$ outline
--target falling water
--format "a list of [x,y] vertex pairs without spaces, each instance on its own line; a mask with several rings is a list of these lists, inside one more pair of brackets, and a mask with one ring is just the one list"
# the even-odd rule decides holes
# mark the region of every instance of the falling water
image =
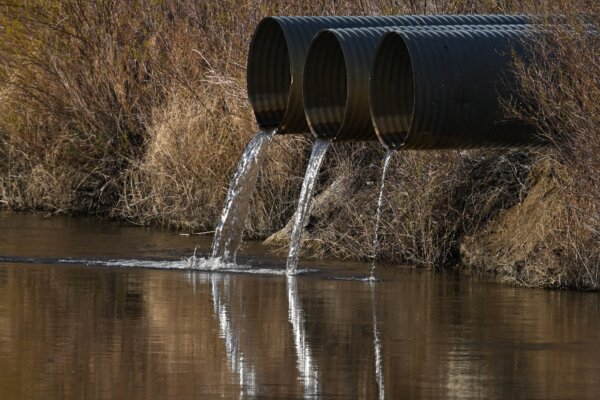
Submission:
[[378,388],[378,397],[380,400],[385,399],[385,389],[383,369],[383,361],[381,341],[378,327],[377,312],[375,293],[375,286],[374,282],[371,282],[371,294],[372,312],[373,334],[373,342],[375,357],[375,366],[376,380]]
[[380,186],[380,190],[377,205],[375,227],[374,227],[373,250],[373,256],[371,272],[371,279],[374,280],[374,275],[376,263],[376,259],[378,255],[380,245],[379,242],[378,232],[380,223],[381,211],[383,199],[385,184],[386,176],[389,164],[392,157],[395,152],[391,149],[387,151],[384,161],[382,172],[382,176]]
[[297,357],[297,366],[300,373],[304,392],[306,398],[314,398],[318,396],[319,392],[319,376],[317,367],[313,358],[311,350],[306,334],[305,320],[298,293],[297,278],[293,276],[288,276],[287,279],[288,304],[289,308],[289,320],[292,325],[292,330],[295,349]]
[[256,183],[259,169],[265,159],[266,151],[275,133],[274,131],[260,131],[248,144],[238,164],[237,170],[231,182],[225,204],[222,212],[221,219],[216,229],[212,245],[211,258],[219,258],[227,262],[235,262],[236,254],[241,244],[245,221],[248,213],[249,205]]
[[298,261],[298,256],[302,234],[306,221],[307,214],[310,207],[315,184],[318,173],[326,152],[332,141],[318,138],[314,143],[311,155],[303,183],[296,212],[294,216],[294,221],[291,234],[289,251],[287,261],[287,271],[288,275],[292,275],[296,273]]

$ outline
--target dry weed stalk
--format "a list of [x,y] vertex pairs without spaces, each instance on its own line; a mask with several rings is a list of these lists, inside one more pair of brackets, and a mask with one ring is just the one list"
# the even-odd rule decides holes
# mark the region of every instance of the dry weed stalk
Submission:
[[[197,2],[191,0],[165,1],[0,0],[0,204],[16,209],[42,209],[46,211],[108,215],[142,224],[157,224],[196,230],[212,230],[219,214],[238,156],[256,129],[246,100],[244,63],[249,39],[257,22],[266,15],[528,12],[564,14],[571,28],[556,31],[547,44],[539,46],[539,62],[520,70],[525,94],[538,104],[535,110],[515,110],[530,120],[555,144],[555,151],[536,154],[510,153],[413,152],[397,155],[390,169],[380,235],[382,260],[434,266],[454,265],[459,259],[459,247],[466,237],[475,237],[505,218],[506,210],[523,203],[536,183],[531,165],[545,165],[550,157],[553,167],[545,171],[562,191],[555,196],[569,206],[554,221],[542,227],[553,239],[530,254],[526,269],[509,263],[501,272],[519,284],[558,287],[598,288],[599,188],[596,182],[600,174],[598,127],[599,62],[597,36],[586,35],[576,15],[587,14],[587,22],[598,28],[598,4],[586,1],[426,0],[304,1],[280,0]],[[336,144],[327,159],[318,187],[324,206],[315,212],[309,226],[308,244],[313,254],[365,259],[371,256],[374,214],[383,150],[376,144]],[[310,141],[300,137],[279,137],[270,149],[268,161],[260,177],[248,223],[248,237],[262,238],[284,226],[293,212]],[[492,254],[490,262],[502,261]]]

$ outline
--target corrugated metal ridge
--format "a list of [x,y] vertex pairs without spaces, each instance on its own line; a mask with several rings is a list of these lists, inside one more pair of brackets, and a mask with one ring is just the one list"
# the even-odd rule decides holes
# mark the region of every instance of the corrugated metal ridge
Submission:
[[398,31],[385,34],[379,43],[373,62],[370,81],[370,105],[372,117],[379,139],[386,147],[415,149],[526,146],[540,143],[536,130],[522,121],[504,119],[501,99],[516,98],[518,94],[518,81],[512,70],[514,53],[527,58],[525,40],[535,37],[541,32],[530,27],[498,27],[493,29]]
[[[278,128],[280,133],[308,132],[308,128],[303,109],[302,84],[303,78],[302,71],[307,51],[311,41],[315,34],[324,29],[337,28],[416,25],[437,24],[447,24],[458,18],[471,17],[486,17],[474,15],[467,16],[445,15],[420,15],[416,16],[372,17],[291,17],[281,16],[264,18],[258,25],[254,33],[249,50],[247,76],[248,96],[259,125],[264,128]],[[513,15],[514,23],[529,23],[532,17],[525,15]],[[507,17],[499,15],[493,18]]]
[[[313,134],[319,137],[334,138],[338,140],[376,140],[377,136],[372,124],[369,106],[369,89],[368,80],[371,62],[380,38],[390,30],[459,29],[494,29],[498,25],[446,25],[332,29],[321,31],[313,40],[306,59],[304,74],[304,101],[306,116]],[[456,23],[498,23],[521,22],[510,16],[494,16],[488,19],[478,16],[463,16],[452,21]],[[324,79],[331,70],[332,65],[338,65],[332,61],[335,55],[344,64],[343,68],[337,67],[338,75],[343,75],[344,80],[334,79]],[[322,98],[326,93],[338,93],[338,97],[329,98],[329,103]],[[344,90],[331,88],[332,85],[342,85]],[[500,25],[504,26],[517,28],[517,25]]]

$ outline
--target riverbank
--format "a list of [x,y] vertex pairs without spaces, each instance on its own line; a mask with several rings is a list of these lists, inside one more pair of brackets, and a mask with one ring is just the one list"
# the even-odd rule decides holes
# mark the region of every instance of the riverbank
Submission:
[[[587,14],[597,27],[599,6],[569,2],[545,5],[521,3],[509,9],[483,2],[475,6],[454,2],[435,2],[428,6],[385,6],[385,2],[297,4],[287,1],[241,4],[231,1],[199,5],[194,1],[150,3],[141,0],[125,4],[114,0],[95,4],[66,1],[51,7],[45,2],[0,7],[0,204],[14,210],[40,210],[50,213],[82,214],[121,219],[142,225],[160,225],[190,231],[214,231],[239,155],[257,129],[245,95],[245,56],[253,28],[265,14],[364,14],[508,12],[549,12],[568,15]],[[575,19],[570,30],[556,31],[537,51],[540,61],[551,55],[558,60],[549,67],[543,61],[530,68],[517,67],[525,94],[534,98],[539,107],[528,111],[507,103],[507,112],[533,121],[553,144],[550,148],[527,151],[474,151],[404,152],[396,154],[390,167],[383,206],[379,260],[386,262],[415,264],[431,268],[455,268],[460,265],[475,272],[494,271],[503,281],[524,286],[589,290],[600,288],[600,188],[595,184],[600,177],[599,106],[600,83],[595,39],[582,34]],[[372,242],[376,200],[384,151],[378,143],[335,144],[326,158],[317,189],[318,200],[306,230],[306,255],[366,260],[373,256]],[[247,238],[271,238],[269,242],[284,248],[288,235],[280,233],[294,213],[311,141],[301,136],[281,136],[274,141],[259,180],[247,226]]]

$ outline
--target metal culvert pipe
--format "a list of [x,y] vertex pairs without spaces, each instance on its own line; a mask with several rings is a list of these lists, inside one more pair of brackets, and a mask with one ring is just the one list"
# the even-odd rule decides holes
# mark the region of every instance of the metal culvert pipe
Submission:
[[[311,43],[306,58],[303,76],[303,94],[306,117],[312,132],[319,137],[340,140],[378,140],[371,119],[368,100],[369,88],[368,79],[372,59],[379,41],[383,35],[392,30],[455,29],[461,30],[478,29],[501,29],[497,26],[530,26],[524,24],[530,20],[522,16],[498,15],[463,15],[461,16],[444,16],[430,20],[428,26],[381,27],[369,28],[327,29],[318,33]],[[447,23],[450,25],[436,25],[440,23]]]
[[[431,16],[363,17],[267,17],[258,24],[250,44],[247,68],[247,86],[249,99],[259,126],[263,129],[277,129],[278,133],[308,133],[309,129],[304,113],[302,88],[304,62],[311,41],[318,32],[325,29],[397,26],[407,26],[461,24],[452,21],[470,16],[435,15]],[[512,16],[521,21],[512,23],[527,23],[531,19],[526,16]]]
[[396,31],[385,34],[378,45],[372,64],[369,89],[371,115],[378,138],[386,148],[425,149],[492,147],[516,147],[542,144],[534,127],[523,121],[504,117],[502,99],[519,101],[518,82],[513,70],[514,54],[527,59],[527,42],[541,33],[533,28],[500,28],[481,30]]

